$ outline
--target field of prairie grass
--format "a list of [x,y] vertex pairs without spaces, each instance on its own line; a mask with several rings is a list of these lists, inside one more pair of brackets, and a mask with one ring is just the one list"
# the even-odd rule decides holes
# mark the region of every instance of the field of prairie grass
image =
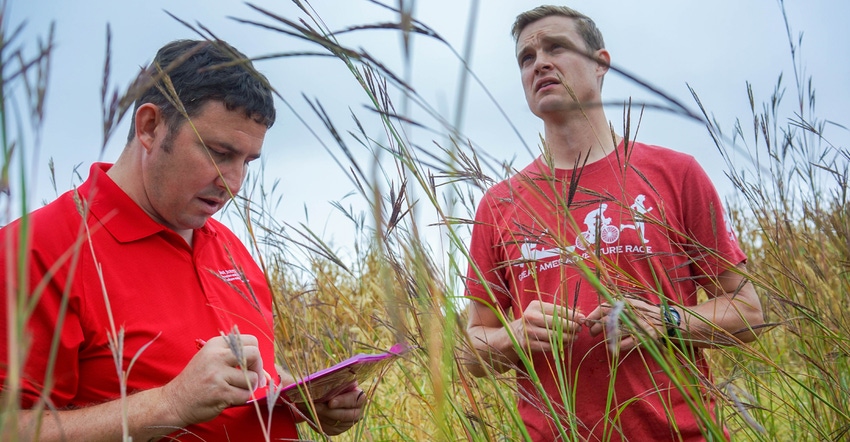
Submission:
[[[480,154],[447,124],[433,131],[452,134],[430,151],[408,143],[405,126],[416,123],[400,118],[387,84],[398,86],[401,77],[361,50],[340,45],[317,17],[309,24],[267,14],[266,18],[283,32],[314,43],[318,52],[328,53],[348,67],[381,120],[387,141],[377,143],[363,126],[324,120],[329,133],[345,133],[392,161],[364,165],[340,142],[338,159],[351,174],[352,189],[371,209],[361,217],[351,213],[353,257],[339,257],[336,248],[305,227],[282,226],[269,212],[274,196],[258,198],[243,206],[250,215],[251,239],[261,244],[262,258],[275,293],[281,365],[301,376],[357,354],[384,351],[397,342],[406,342],[412,349],[365,387],[370,396],[365,420],[335,440],[394,441],[512,441],[527,438],[515,409],[514,372],[474,379],[463,366],[470,356],[463,309],[465,301],[456,276],[466,274],[466,243],[470,220],[458,213],[473,213],[476,195],[503,176],[504,170],[484,167]],[[719,421],[736,441],[838,441],[850,439],[850,210],[847,205],[850,147],[832,144],[824,134],[827,126],[846,131],[846,123],[817,115],[812,80],[798,72],[780,78],[775,94],[763,104],[751,97],[751,109],[743,109],[739,123],[728,129],[710,119],[711,109],[700,109],[697,91],[692,111],[682,111],[683,117],[701,120],[721,153],[744,152],[753,160],[744,164],[729,162],[729,177],[736,187],[728,208],[749,261],[748,271],[761,296],[768,324],[759,340],[747,346],[713,349],[709,353],[714,372],[711,391],[719,399],[719,417],[702,415],[710,434],[718,435]],[[49,51],[9,58],[4,34],[3,92],[25,83],[35,128],[46,91]],[[4,157],[2,183],[8,187],[11,168],[24,172],[19,156],[27,141],[14,138],[16,131],[4,99],[2,124]],[[435,246],[424,240],[416,209],[436,213],[448,247]],[[0,434],[6,439],[15,423],[14,384],[3,389]],[[402,13],[396,31],[429,34],[428,28]],[[24,331],[20,328],[3,332],[15,343],[22,344]],[[105,107],[120,116],[123,102],[109,101]],[[303,438],[319,440],[324,437],[304,427]],[[613,122],[619,131],[630,132],[627,119]],[[20,305],[15,323],[20,325],[27,311]],[[17,203],[1,195],[7,208]],[[662,360],[671,356],[661,352],[654,356]]]

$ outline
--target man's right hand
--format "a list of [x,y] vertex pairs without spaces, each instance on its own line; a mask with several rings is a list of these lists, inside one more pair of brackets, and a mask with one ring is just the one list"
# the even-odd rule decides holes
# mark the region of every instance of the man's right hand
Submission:
[[[504,326],[499,316],[489,306],[477,301],[471,301],[468,309],[469,317],[467,330],[475,348],[484,361],[500,373],[516,367],[519,360],[518,350],[534,352],[543,351],[551,351],[555,342],[561,341],[567,343],[575,340],[580,329],[586,318],[583,314],[555,304],[539,301],[533,301],[525,309],[522,316]],[[474,376],[484,376],[487,370],[478,363],[476,358],[470,358],[468,366]],[[511,333],[516,341],[511,339]]]
[[573,341],[580,330],[585,316],[578,312],[559,305],[540,301],[532,301],[526,308],[521,317],[509,324],[520,347],[532,352],[545,351],[551,351],[555,342],[567,343]]
[[[250,335],[232,334],[226,337],[221,336],[210,339],[189,362],[182,372],[160,390],[164,401],[169,402],[183,422],[183,426],[204,422],[213,419],[229,406],[243,404],[250,400],[254,389],[267,385],[267,376],[264,370],[257,338]],[[235,339],[233,348],[241,348],[242,356],[241,361],[236,355],[227,341]]]

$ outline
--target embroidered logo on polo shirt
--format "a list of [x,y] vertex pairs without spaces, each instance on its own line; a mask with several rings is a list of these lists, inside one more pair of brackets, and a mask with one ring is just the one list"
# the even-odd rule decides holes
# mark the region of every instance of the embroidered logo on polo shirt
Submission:
[[220,278],[227,282],[241,280],[242,278],[241,274],[235,269],[227,269],[225,270],[218,270],[218,274]]

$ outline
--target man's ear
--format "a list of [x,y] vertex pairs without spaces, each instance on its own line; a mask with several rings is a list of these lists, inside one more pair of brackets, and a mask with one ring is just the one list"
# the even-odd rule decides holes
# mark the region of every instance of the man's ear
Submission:
[[609,69],[610,64],[611,60],[610,53],[605,49],[603,48],[596,51],[595,55],[598,65],[597,69],[600,70],[601,75],[606,74]]
[[161,109],[157,106],[151,103],[145,103],[138,107],[134,116],[135,120],[135,137],[146,151],[151,150],[158,135],[164,136],[164,130],[167,130]]

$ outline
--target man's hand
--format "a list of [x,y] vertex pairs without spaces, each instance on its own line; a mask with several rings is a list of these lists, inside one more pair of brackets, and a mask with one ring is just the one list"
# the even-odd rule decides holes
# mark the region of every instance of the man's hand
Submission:
[[[725,345],[734,345],[753,341],[762,329],[764,318],[760,301],[753,285],[746,276],[746,266],[742,263],[734,269],[725,270],[710,284],[702,286],[709,294],[709,299],[697,305],[686,308],[677,308],[680,318],[679,339],[691,346],[709,348]],[[665,335],[667,327],[662,311],[663,307],[639,298],[627,298],[622,301],[630,303],[638,329],[643,331],[651,341]],[[588,315],[586,321],[590,326],[590,333],[595,336],[603,332],[614,308],[604,303]],[[618,338],[619,350],[629,350],[637,346],[639,341],[634,334],[622,334],[622,328],[618,328],[618,333],[605,336],[611,342]]]
[[[348,430],[362,419],[366,399],[365,394],[354,381],[351,387],[323,402],[315,402],[312,406],[312,412],[310,404],[302,403],[296,405],[297,410],[296,415],[312,418],[314,412],[318,419],[318,423],[309,422],[314,429],[330,436],[338,435]],[[285,386],[295,383],[296,379],[280,366],[276,366],[281,381],[280,385]]]
[[[500,373],[517,367],[520,349],[534,352],[551,351],[554,343],[560,341],[567,343],[575,340],[585,318],[583,314],[559,305],[540,301],[531,302],[520,317],[504,326],[501,317],[482,302],[472,301],[468,306],[469,317],[467,329],[474,347],[485,363]],[[487,371],[474,356],[465,362],[474,376],[485,376]]]
[[[618,324],[622,321],[611,316],[614,309],[611,305],[602,304],[588,314],[585,320],[588,325],[591,336],[596,336],[606,331],[605,338],[610,344],[617,345],[620,351],[627,351],[637,347],[640,342],[635,333],[645,333],[646,338],[653,341],[662,337],[666,331],[666,327],[662,318],[661,306],[653,304],[645,300],[636,298],[625,298],[621,300],[631,306],[624,306],[623,310],[615,309],[618,311],[626,311],[630,310],[635,313],[632,318],[635,322],[636,329],[634,333],[627,333],[625,329]],[[611,322],[619,326],[614,330],[605,330]]]
[[526,308],[521,317],[510,323],[511,329],[520,347],[532,352],[545,351],[551,351],[554,343],[560,341],[566,344],[576,339],[577,334],[586,318],[580,313],[562,306],[540,301],[532,301]]
[[[355,384],[352,389],[332,397],[327,402],[317,403],[313,403],[313,410],[318,419],[318,424],[313,424],[313,427],[327,435],[332,436],[340,434],[348,430],[358,422],[363,416],[364,407],[366,403],[366,394],[359,388]],[[311,415],[308,404],[299,404],[298,409],[307,416]]]
[[[167,384],[161,388],[163,398],[171,404],[172,408],[183,422],[183,426],[207,421],[213,419],[229,406],[243,404],[251,399],[254,389],[267,385],[267,375],[264,369],[257,338],[250,335],[233,334],[226,337],[216,337],[209,340],[190,361],[180,374]],[[232,348],[241,350],[241,360],[237,357]]]

